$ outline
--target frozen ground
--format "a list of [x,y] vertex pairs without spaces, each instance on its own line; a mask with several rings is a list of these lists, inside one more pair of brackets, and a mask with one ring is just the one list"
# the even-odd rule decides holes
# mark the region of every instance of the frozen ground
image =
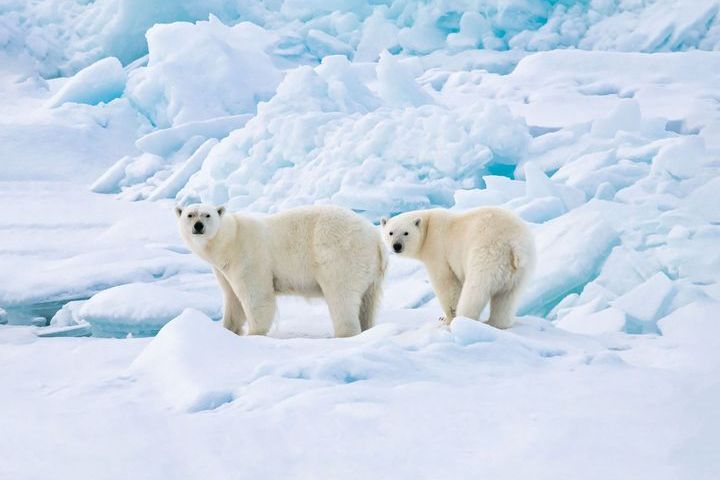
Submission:
[[[0,433],[0,478],[452,478],[715,479],[720,468],[720,355],[716,348],[720,322],[720,2],[692,0],[557,2],[530,1],[436,2],[279,2],[257,3],[173,1],[154,9],[137,0],[82,1],[0,1],[0,229]],[[541,254],[537,274],[522,300],[518,325],[505,332],[461,318],[449,329],[438,326],[439,309],[420,265],[392,258],[379,325],[354,339],[332,339],[324,304],[284,298],[271,337],[236,337],[218,326],[221,297],[208,267],[188,252],[175,232],[173,204],[197,200],[227,204],[233,210],[265,213],[308,203],[338,203],[372,219],[414,208],[503,205],[531,222]]]

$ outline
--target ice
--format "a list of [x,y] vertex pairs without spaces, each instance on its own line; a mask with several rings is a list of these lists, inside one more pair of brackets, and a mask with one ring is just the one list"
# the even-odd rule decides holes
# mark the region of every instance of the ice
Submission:
[[377,76],[379,84],[378,90],[380,95],[387,105],[394,107],[417,106],[415,107],[433,102],[429,94],[422,89],[416,82],[412,75],[411,71],[402,64],[391,54],[387,51],[382,51],[380,55],[377,67]]
[[81,103],[93,105],[103,102],[107,102],[122,96],[127,79],[127,75],[118,59],[114,57],[107,57],[92,64],[77,73],[66,81],[58,91],[46,104],[50,107],[57,107],[68,102]]
[[248,21],[228,27],[212,16],[209,21],[193,23],[180,22],[166,25],[158,24],[147,31],[149,54],[148,66],[131,71],[128,80],[126,94],[133,104],[157,126],[166,127],[175,126],[192,121],[208,120],[215,117],[254,112],[257,102],[272,97],[282,76],[266,52],[276,41],[275,35]]
[[36,335],[41,338],[70,337],[87,337],[92,335],[92,328],[88,323],[84,322],[79,324],[64,326],[53,326],[51,325],[43,328],[39,328],[36,332]]
[[713,178],[703,185],[693,190],[686,198],[684,202],[684,206],[687,210],[703,217],[707,222],[714,223],[720,223],[720,209],[717,208],[718,202],[720,202],[720,178]]
[[330,35],[325,32],[318,30],[312,29],[307,33],[306,41],[308,48],[311,52],[319,58],[322,58],[329,55],[335,55],[339,54],[351,57],[354,50],[347,44]]
[[705,156],[705,144],[701,136],[688,136],[679,139],[675,142],[660,148],[659,153],[652,159],[652,172],[661,175],[669,176],[673,178],[685,179],[694,177],[698,174],[703,160]]
[[119,193],[121,189],[121,183],[125,178],[126,170],[130,164],[134,161],[133,157],[128,156],[124,156],[117,161],[92,183],[90,190],[97,193]]
[[189,305],[202,310],[208,315],[219,318],[219,307],[212,297],[192,292],[185,292],[153,284],[132,283],[104,290],[90,298],[79,310],[78,315],[80,319],[89,323],[92,327],[94,336],[126,337],[129,333],[134,336],[152,336],[166,323],[181,313]]
[[202,121],[192,121],[173,127],[154,131],[136,140],[136,146],[144,152],[162,156],[167,156],[178,150],[189,138],[198,135],[208,138],[221,139],[228,135],[231,131],[243,127],[252,116],[248,114],[241,114],[214,118]]
[[398,45],[397,37],[398,29],[385,15],[387,11],[386,7],[381,6],[375,8],[372,13],[363,23],[362,30],[362,34],[357,46],[353,60],[361,62],[373,62],[377,60],[382,51],[393,51]]
[[538,256],[537,272],[521,302],[520,313],[546,314],[565,296],[582,287],[597,274],[602,264],[618,240],[618,233],[604,219],[598,208],[600,204],[596,200],[546,223],[534,230],[538,252],[545,252]]
[[203,162],[212,148],[219,142],[214,138],[210,138],[203,143],[191,156],[148,196],[148,200],[157,200],[163,198],[174,198],[188,181],[192,175],[196,173],[201,167]]
[[664,314],[669,302],[676,290],[671,280],[664,273],[659,272],[644,282],[613,301],[612,306],[626,313],[633,324],[630,330],[651,331],[655,328],[654,323]]
[[612,307],[603,309],[599,311],[593,311],[591,304],[587,304],[577,308],[566,315],[559,318],[555,325],[568,331],[576,333],[594,335],[606,333],[622,331],[626,325],[626,314],[622,310]]

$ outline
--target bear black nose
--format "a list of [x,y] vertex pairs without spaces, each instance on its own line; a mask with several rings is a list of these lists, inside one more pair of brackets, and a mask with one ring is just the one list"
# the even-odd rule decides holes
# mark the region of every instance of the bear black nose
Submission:
[[203,233],[204,227],[203,223],[198,221],[198,222],[195,223],[193,227],[195,233]]
[[393,246],[393,248],[396,253],[400,253],[402,249],[402,245],[399,243],[394,243]]

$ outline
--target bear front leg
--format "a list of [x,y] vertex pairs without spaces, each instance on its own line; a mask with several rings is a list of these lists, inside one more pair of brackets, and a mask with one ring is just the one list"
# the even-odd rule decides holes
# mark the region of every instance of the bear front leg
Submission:
[[243,291],[239,296],[248,320],[248,335],[266,335],[269,331],[272,325],[276,310],[276,301],[274,292],[271,284],[271,289],[254,286],[252,291]]
[[213,268],[214,273],[223,292],[223,302],[224,306],[223,319],[223,326],[227,329],[239,335],[242,335],[242,329],[246,319],[244,310],[240,301],[225,276],[220,270]]
[[456,310],[462,287],[462,284],[449,267],[444,265],[442,268],[435,268],[428,271],[433,288],[443,311],[444,316],[439,319],[448,326],[456,315]]

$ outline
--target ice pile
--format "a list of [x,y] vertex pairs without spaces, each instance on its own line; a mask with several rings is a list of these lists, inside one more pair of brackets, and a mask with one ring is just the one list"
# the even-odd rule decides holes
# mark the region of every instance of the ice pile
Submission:
[[128,64],[148,53],[145,32],[155,24],[208,19],[211,14],[230,24],[247,20],[282,35],[276,52],[292,61],[316,61],[330,54],[343,54],[361,61],[375,61],[383,50],[413,55],[423,55],[440,51],[455,52],[478,48],[490,50],[520,49],[534,51],[571,47],[595,50],[644,51],[673,51],[694,48],[709,50],[717,49],[720,39],[717,2],[713,0],[658,0],[646,2],[595,0],[588,2],[558,2],[547,0],[494,0],[450,2],[401,0],[382,4],[372,1],[336,2],[300,2],[293,0],[239,3],[227,0],[170,0],[158,5],[136,0],[100,0],[93,2],[69,2],[65,0],[47,0],[43,2],[11,2],[0,8],[0,47],[14,54],[21,54],[39,62],[38,67],[45,75],[70,74],[106,56],[114,56]]

